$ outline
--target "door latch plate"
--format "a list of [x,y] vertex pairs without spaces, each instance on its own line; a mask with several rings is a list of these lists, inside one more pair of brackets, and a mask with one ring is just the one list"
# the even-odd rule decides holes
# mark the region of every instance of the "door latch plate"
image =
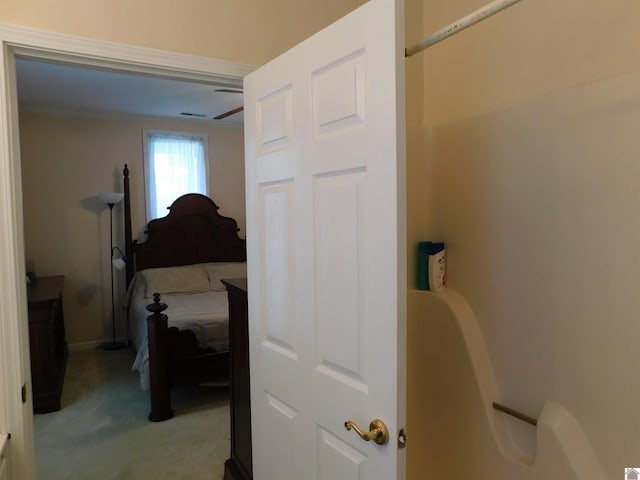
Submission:
[[404,429],[400,429],[398,436],[398,449],[403,449],[406,447],[407,439],[407,435]]

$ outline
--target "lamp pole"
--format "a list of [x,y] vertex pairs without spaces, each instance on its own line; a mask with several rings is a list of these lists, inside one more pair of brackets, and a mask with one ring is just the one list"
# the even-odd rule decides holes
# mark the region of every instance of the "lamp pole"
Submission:
[[111,202],[107,203],[110,213],[110,235],[109,264],[111,279],[112,328],[112,341],[103,343],[102,346],[103,350],[108,351],[118,350],[126,347],[126,345],[122,342],[116,342],[116,329],[115,325],[116,321],[115,314],[114,280],[113,271],[113,266],[111,260],[113,253],[113,208],[115,204]]

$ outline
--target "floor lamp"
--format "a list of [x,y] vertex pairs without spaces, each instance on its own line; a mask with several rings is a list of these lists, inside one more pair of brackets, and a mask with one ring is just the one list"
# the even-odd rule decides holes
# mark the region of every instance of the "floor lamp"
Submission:
[[[116,329],[115,325],[116,321],[115,310],[114,285],[113,264],[110,260],[111,285],[112,322],[112,342],[103,342],[102,347],[106,351],[118,350],[126,347],[125,343],[116,341]],[[109,256],[111,261],[112,260],[114,248],[113,245],[113,207],[123,199],[124,195],[123,193],[106,193],[104,192],[99,194],[99,199],[108,206],[110,211],[110,243]]]

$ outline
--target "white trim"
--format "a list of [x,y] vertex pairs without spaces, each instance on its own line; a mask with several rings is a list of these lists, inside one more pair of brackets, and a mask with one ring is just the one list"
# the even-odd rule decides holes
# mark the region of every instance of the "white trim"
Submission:
[[[35,476],[31,391],[27,322],[24,242],[23,238],[21,174],[19,158],[19,141],[17,123],[17,94],[15,86],[15,63],[8,47],[3,43],[0,52],[0,64],[4,73],[0,79],[0,365],[15,367],[0,369],[0,430],[11,434],[14,440],[7,456],[10,478],[30,480]],[[27,387],[27,401],[23,404],[21,393],[23,384]]]
[[245,76],[255,70],[255,66],[216,59],[97,40],[34,29],[0,22],[0,36],[4,44],[12,47],[16,55],[49,59],[63,62],[104,67],[160,75],[170,78],[198,80],[208,83],[214,83],[231,87],[240,87]]
[[0,433],[0,480],[8,480],[9,476],[8,467],[8,462],[5,455],[5,452],[8,448],[9,438],[8,434]]
[[[22,203],[15,73],[15,56],[27,56],[87,65],[149,73],[174,78],[197,80],[240,86],[245,75],[254,70],[253,66],[213,59],[95,40],[0,23],[0,366],[12,365],[16,368],[0,368],[0,431],[11,432],[12,440],[9,452],[10,479],[35,480],[35,461],[33,447],[32,407],[30,391],[30,375],[28,349],[24,248],[22,224]],[[27,402],[22,404],[20,390],[23,382],[28,385]]]
[[9,438],[7,434],[1,433],[0,434],[0,459],[3,456],[6,448],[7,447]]

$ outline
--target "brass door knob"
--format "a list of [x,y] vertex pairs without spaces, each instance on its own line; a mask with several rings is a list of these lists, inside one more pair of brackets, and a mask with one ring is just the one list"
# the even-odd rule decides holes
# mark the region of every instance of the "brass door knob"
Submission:
[[344,423],[345,429],[349,431],[353,429],[364,441],[368,441],[372,440],[379,445],[383,445],[387,443],[389,439],[389,432],[386,426],[382,420],[376,419],[370,423],[370,432],[365,433],[353,422],[349,420]]

